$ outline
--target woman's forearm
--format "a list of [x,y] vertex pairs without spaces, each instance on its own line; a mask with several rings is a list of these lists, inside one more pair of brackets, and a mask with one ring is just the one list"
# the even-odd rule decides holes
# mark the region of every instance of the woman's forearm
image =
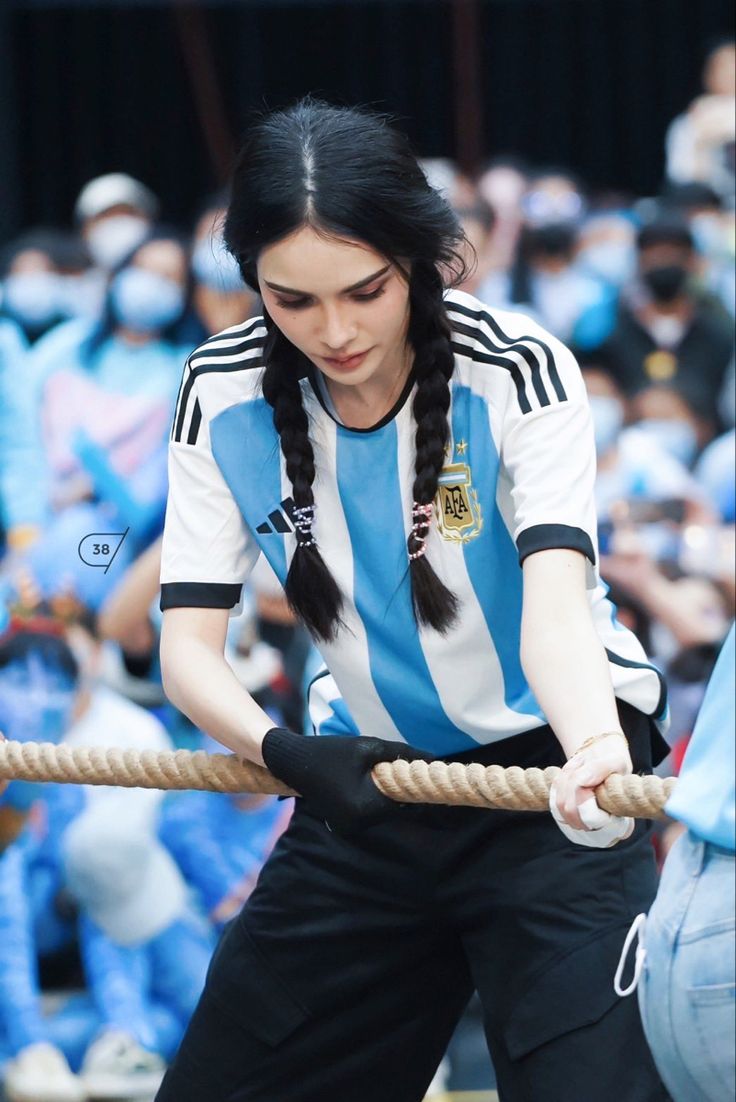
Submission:
[[585,565],[575,562],[576,552],[551,551],[530,557],[524,565],[524,610],[522,619],[521,652],[522,667],[531,689],[568,757],[589,737],[603,732],[621,730],[606,654],[594,626],[584,585],[576,575]]
[[189,636],[179,639],[170,639],[162,653],[162,676],[166,697],[198,727],[239,755],[262,765],[261,743],[264,735],[275,723],[260,707],[238,681],[223,655],[202,640]]

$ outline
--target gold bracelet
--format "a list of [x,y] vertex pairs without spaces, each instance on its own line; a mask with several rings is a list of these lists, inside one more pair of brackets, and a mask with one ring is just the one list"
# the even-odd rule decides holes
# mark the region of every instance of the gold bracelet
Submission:
[[601,733],[590,737],[577,747],[571,756],[572,757],[591,746],[593,744],[607,737],[614,736],[614,735],[622,738],[626,741],[628,746],[628,741],[625,734],[621,731],[616,730]]

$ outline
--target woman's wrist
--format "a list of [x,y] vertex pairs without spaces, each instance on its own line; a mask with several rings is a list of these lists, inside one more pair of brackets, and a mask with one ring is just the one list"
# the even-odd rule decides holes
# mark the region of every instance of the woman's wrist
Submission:
[[628,741],[624,732],[619,729],[612,729],[612,730],[599,733],[589,737],[573,749],[567,756],[568,761],[577,754],[602,741],[609,738],[616,737],[623,739],[628,745]]

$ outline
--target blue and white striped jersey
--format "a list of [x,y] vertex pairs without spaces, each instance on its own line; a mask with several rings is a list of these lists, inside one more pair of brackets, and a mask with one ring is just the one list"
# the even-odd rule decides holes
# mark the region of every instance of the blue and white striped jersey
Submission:
[[[375,428],[355,430],[338,423],[319,386],[304,378],[301,385],[315,457],[315,533],[322,555],[345,596],[344,626],[335,643],[319,645],[330,676],[318,679],[313,690],[315,728],[405,741],[442,756],[532,729],[546,722],[523,674],[519,657],[523,558],[534,551],[555,547],[574,548],[587,556],[589,594],[595,624],[608,654],[615,694],[654,717],[665,716],[664,685],[633,634],[619,625],[597,572],[594,438],[585,389],[575,359],[566,347],[525,316],[490,309],[465,293],[446,293],[456,364],[451,383],[451,438],[439,483],[427,554],[436,572],[461,599],[461,616],[446,635],[416,626],[412,611],[406,542],[411,525],[415,425],[411,410],[412,380],[394,408]],[[291,492],[271,411],[261,392],[263,323],[257,318],[212,337],[190,356],[184,371],[170,443],[170,485],[163,545],[161,606],[233,607],[239,603],[243,583],[261,551],[283,583],[295,546]]]

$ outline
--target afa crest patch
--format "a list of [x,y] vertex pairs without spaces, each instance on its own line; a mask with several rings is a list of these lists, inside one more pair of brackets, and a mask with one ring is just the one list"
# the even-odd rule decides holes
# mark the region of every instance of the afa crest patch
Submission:
[[478,501],[477,494],[472,485],[472,474],[468,462],[445,464],[438,478],[438,487],[435,503],[438,529],[443,538],[450,541],[467,542],[480,534],[483,522],[481,506]]

